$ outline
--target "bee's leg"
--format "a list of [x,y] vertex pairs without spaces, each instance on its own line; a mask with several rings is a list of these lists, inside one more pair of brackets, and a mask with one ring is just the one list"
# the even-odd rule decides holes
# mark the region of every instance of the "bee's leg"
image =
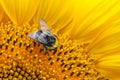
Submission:
[[44,53],[49,55],[48,47],[46,46],[44,46],[45,51],[46,52]]
[[53,50],[57,50],[59,48],[57,47]]

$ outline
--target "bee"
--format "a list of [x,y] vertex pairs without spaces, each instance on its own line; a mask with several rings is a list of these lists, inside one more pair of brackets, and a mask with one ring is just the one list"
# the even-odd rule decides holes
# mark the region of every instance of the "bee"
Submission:
[[50,28],[46,22],[42,19],[40,19],[40,29],[34,32],[35,33],[28,34],[28,36],[32,39],[33,39],[38,42],[43,44],[44,46],[45,53],[49,55],[48,51],[49,49],[52,50],[53,48],[53,50],[57,49],[58,45],[58,39],[56,35],[51,32]]

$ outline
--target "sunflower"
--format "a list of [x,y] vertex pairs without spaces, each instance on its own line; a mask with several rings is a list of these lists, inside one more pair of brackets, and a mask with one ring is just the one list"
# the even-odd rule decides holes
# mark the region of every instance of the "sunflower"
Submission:
[[[120,0],[115,0],[110,1],[108,0],[88,0],[82,1],[84,0],[54,0],[48,1],[50,0],[1,0],[0,3],[0,42],[0,80],[119,80],[120,70],[120,31]],[[39,21],[40,19],[44,19],[50,27],[53,33],[57,35],[59,43],[58,49],[54,50],[49,50],[49,56],[45,54],[44,48],[43,44],[41,44],[28,37],[28,34],[34,32],[40,28]]]

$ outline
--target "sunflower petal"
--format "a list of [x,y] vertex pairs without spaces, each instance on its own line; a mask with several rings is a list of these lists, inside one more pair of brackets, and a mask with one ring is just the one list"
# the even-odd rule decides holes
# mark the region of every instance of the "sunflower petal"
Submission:
[[37,8],[38,8],[39,0],[1,0],[1,4],[6,13],[13,22],[14,23],[20,25],[20,24],[24,24],[29,22],[33,16]]
[[97,70],[101,72],[102,74],[108,77],[112,80],[119,80],[120,78],[119,74],[120,76],[120,50],[119,50],[117,51],[116,51],[109,53],[108,54],[103,56],[100,58],[96,60],[96,66]]
[[48,1],[50,0],[44,0],[46,1],[41,0],[40,3],[40,4],[38,8],[36,13],[35,14],[33,18],[33,22],[34,24],[38,24],[38,22],[41,18],[45,20],[49,25],[51,27],[56,30],[56,32],[60,33],[65,32],[63,33],[68,33],[72,26],[68,25],[68,24],[72,22],[73,17],[72,16],[73,11],[70,9],[74,9],[72,8],[73,6],[72,7],[73,3],[73,0],[68,0],[64,1],[60,0],[54,1],[55,0]]
[[89,46],[88,51],[89,54],[96,59],[96,66],[97,70],[99,70],[102,74],[107,76],[111,78],[109,79],[115,80],[119,80],[120,78],[119,79],[120,71],[120,36],[119,38],[120,34],[120,20],[118,19],[117,18],[118,15],[116,15],[116,18],[115,16],[113,20],[115,20],[107,25],[108,27],[107,29],[107,27],[102,30],[101,33],[99,33]]
[[[120,24],[118,23],[119,24],[115,24],[111,26],[109,26],[109,28],[104,31],[100,34],[99,33],[99,37],[98,35],[94,41],[93,39],[93,41],[90,45],[88,49],[89,54],[92,54],[92,56],[98,56],[106,54],[105,53],[110,51],[119,50],[120,48],[120,36],[119,38],[120,32]],[[102,54],[103,52],[104,54]]]
[[3,14],[4,12],[2,8],[1,3],[0,4],[0,22],[2,20]]
[[[71,32],[72,37],[75,38],[76,38],[83,42],[88,41],[88,40],[91,41],[99,35],[97,34],[99,34],[104,30],[107,28],[109,28],[109,26],[106,26],[113,21],[114,21],[119,18],[117,17],[119,16],[118,13],[120,13],[120,9],[119,4],[120,6],[120,1],[118,0],[111,1],[111,2],[107,0],[95,0],[89,1],[89,0],[87,1],[80,1],[76,2],[77,4],[76,3],[76,8],[74,14],[74,24],[75,26],[73,27],[73,31],[76,27],[76,31],[73,33]],[[90,3],[92,4],[89,4]]]

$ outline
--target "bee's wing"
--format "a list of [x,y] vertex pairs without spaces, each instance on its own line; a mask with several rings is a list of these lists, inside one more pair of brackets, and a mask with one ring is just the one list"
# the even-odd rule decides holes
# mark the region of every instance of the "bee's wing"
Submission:
[[43,30],[51,32],[49,31],[51,31],[47,23],[42,19],[40,19],[40,22],[41,28],[39,29]]
[[37,40],[36,35],[36,33],[39,31],[37,30],[36,32],[28,34],[28,38],[29,37],[32,39]]
[[44,44],[47,44],[46,40],[44,38],[44,34],[39,35],[37,32],[37,30],[35,33],[29,34],[28,35],[30,38],[35,40]]
[[28,34],[28,36],[32,39],[36,40],[35,33],[31,34]]

